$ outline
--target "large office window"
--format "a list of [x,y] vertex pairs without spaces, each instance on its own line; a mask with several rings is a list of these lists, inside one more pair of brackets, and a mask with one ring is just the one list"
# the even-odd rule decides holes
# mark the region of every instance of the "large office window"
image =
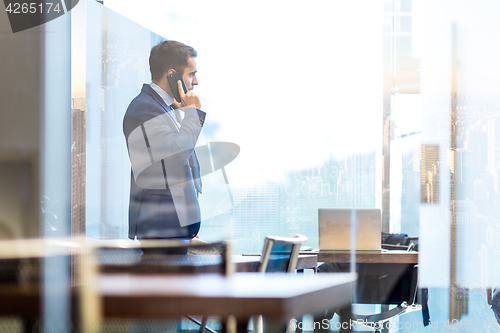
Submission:
[[236,3],[229,1],[184,3],[180,2],[146,1],[138,8],[135,1],[104,1],[104,6],[91,2],[87,3],[85,91],[86,157],[86,195],[85,223],[87,237],[125,238],[127,234],[127,207],[130,165],[121,128],[122,119],[128,104],[139,92],[142,84],[150,82],[148,59],[150,48],[162,38],[178,40],[197,48],[199,85],[193,91],[200,96],[207,118],[198,146],[211,142],[230,142],[240,146],[240,155],[225,167],[229,187],[220,170],[203,177],[204,191],[201,200],[203,225],[199,236],[208,240],[231,238],[237,241],[237,252],[259,252],[266,234],[290,235],[301,233],[309,237],[308,245],[317,246],[317,211],[319,207],[381,207],[382,69],[383,8],[381,1],[365,1],[362,5],[346,2],[317,1],[306,5],[300,2],[269,2]]

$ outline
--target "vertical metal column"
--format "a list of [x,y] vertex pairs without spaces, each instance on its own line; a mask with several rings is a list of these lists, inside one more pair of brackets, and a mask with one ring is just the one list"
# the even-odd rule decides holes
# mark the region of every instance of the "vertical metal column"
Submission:
[[[71,107],[70,99],[71,95],[71,16],[66,14],[56,19],[44,24],[41,37],[43,41],[43,50],[41,60],[43,71],[41,88],[43,108],[40,115],[40,167],[41,193],[55,203],[51,210],[60,222],[54,230],[42,229],[43,237],[66,237],[70,235],[71,229]],[[70,261],[67,256],[58,255],[44,257],[41,273],[44,282],[41,287],[44,292],[41,301],[43,312],[43,332],[69,332],[71,328],[71,292]],[[43,216],[40,225],[44,226]]]
[[107,143],[108,143],[107,133],[108,127],[108,116],[107,112],[108,104],[107,99],[108,95],[107,86],[107,63],[109,59],[108,48],[108,25],[107,18],[108,10],[102,10],[102,44],[101,77],[101,97],[102,99],[100,108],[101,126],[100,140],[101,166],[100,164],[101,171],[100,190],[101,194],[100,227],[100,236],[104,238],[110,238],[107,218],[108,206],[107,198],[108,186],[108,177],[109,167],[107,164],[108,156],[109,152]]
[[[76,7],[71,12],[72,27],[71,32],[71,67],[72,83],[71,87],[72,101],[72,106],[71,161],[72,168],[71,179],[71,236],[85,235],[85,202],[86,153],[86,106],[76,105],[75,101],[79,99],[80,105],[82,97],[85,101],[86,90],[85,92],[86,50],[86,2],[82,2]],[[76,26],[81,27],[78,29],[72,28]]]
[[457,311],[457,298],[455,297],[456,275],[456,230],[455,226],[456,208],[455,202],[456,198],[456,164],[454,160],[456,147],[456,125],[457,117],[456,112],[457,104],[457,100],[456,96],[457,92],[457,80],[456,45],[456,23],[453,23],[452,30],[452,80],[451,103],[451,148],[451,158],[452,162],[450,166],[451,170],[450,213],[451,213],[450,220],[450,292],[450,320],[459,319]]
[[457,284],[457,255],[456,251],[457,233],[456,223],[457,203],[457,165],[456,160],[457,142],[458,108],[457,92],[458,74],[457,43],[457,29],[455,21],[452,26],[452,80],[451,103],[451,145],[450,149],[451,155],[451,161],[450,166],[451,170],[450,199],[450,320],[460,320],[463,314],[468,314],[468,291]]
[[393,91],[392,86],[393,82],[394,52],[394,0],[384,0],[384,26],[383,49],[383,127],[382,170],[382,232],[389,232],[390,216],[390,146],[392,134],[391,116],[392,104],[392,95]]
[[456,164],[454,160],[456,148],[456,131],[457,117],[456,113],[457,109],[457,78],[456,47],[456,23],[453,23],[452,30],[452,80],[451,103],[451,156],[453,162],[451,165],[451,173],[450,210],[451,214],[450,219],[450,276],[450,287],[452,292],[450,295],[450,319],[459,319],[457,315],[457,298],[453,296],[456,284],[456,224],[455,226],[456,218]]

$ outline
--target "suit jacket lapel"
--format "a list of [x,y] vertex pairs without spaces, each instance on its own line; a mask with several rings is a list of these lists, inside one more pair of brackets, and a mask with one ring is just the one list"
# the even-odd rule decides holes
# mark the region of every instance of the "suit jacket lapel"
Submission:
[[[143,84],[142,92],[143,92],[149,95],[157,102],[161,105],[165,112],[166,113],[170,115],[170,116],[174,116],[172,112],[169,114],[170,108],[158,94],[147,84]],[[177,126],[174,124],[173,128],[178,132]]]

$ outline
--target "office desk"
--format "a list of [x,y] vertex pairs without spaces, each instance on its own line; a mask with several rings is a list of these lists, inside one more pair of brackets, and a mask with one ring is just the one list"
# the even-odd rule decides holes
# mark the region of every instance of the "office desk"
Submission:
[[[389,303],[391,304],[398,303],[402,300],[408,300],[410,287],[412,283],[414,266],[418,263],[418,252],[394,251],[356,251],[356,272],[358,275],[358,279],[356,287],[355,299],[358,303],[381,304]],[[351,258],[350,251],[321,250],[316,252],[318,256],[318,262],[333,263],[337,265],[335,268],[342,272],[346,272],[350,269],[349,265]]]
[[[396,264],[418,264],[418,252],[413,251],[409,252],[405,251],[356,251],[356,263],[373,263]],[[317,258],[318,262],[350,263],[351,259],[351,255],[350,251],[319,250],[321,251],[301,251],[300,255],[313,254],[317,254]]]
[[[236,273],[228,278],[217,274],[185,275],[160,275],[98,274],[95,285],[96,296],[101,301],[102,318],[150,319],[161,319],[178,318],[184,315],[212,315],[226,318],[231,315],[236,316],[239,332],[246,332],[247,323],[251,316],[261,314],[269,321],[268,332],[278,332],[289,319],[308,313],[320,312],[329,307],[339,307],[350,314],[352,299],[352,292],[356,278],[355,274],[343,273],[324,275],[296,275],[284,273],[263,274],[259,273]],[[0,313],[4,316],[20,316],[24,318],[37,318],[40,314],[40,298],[42,291],[38,284],[23,285],[0,285]],[[73,289],[72,302],[76,306],[79,295],[77,291]]]
[[229,277],[213,274],[178,276],[100,275],[97,280],[97,292],[100,296],[103,306],[103,314],[105,318],[136,318],[150,319],[173,318],[187,314],[198,315],[213,315],[225,318],[231,315],[235,316],[239,324],[237,330],[245,333],[250,316],[262,314],[269,322],[268,332],[278,331],[290,318],[297,317],[307,313],[315,313],[331,307],[341,307],[350,311],[352,292],[356,278],[355,274],[343,273],[327,275],[295,275],[283,273],[268,274],[250,273],[237,273]]
[[[416,282],[416,277],[414,267],[418,262],[418,252],[396,251],[356,251],[356,272],[358,275],[358,279],[356,283],[354,299],[356,303],[375,304],[399,304],[403,301],[407,301],[410,305],[413,299],[411,292],[412,288]],[[318,256],[318,262],[333,263],[337,266],[328,268],[335,268],[341,271],[345,272],[350,270],[351,255],[350,251],[319,250],[321,251],[304,251],[300,253],[316,253]]]

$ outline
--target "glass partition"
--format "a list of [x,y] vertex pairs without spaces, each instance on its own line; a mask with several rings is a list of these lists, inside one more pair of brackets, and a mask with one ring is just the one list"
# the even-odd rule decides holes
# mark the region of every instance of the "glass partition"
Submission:
[[[439,204],[422,204],[422,212],[428,216],[433,226],[424,225],[421,229],[424,240],[433,229],[436,234],[428,248],[445,254],[438,260],[429,252],[423,253],[427,262],[439,260],[441,265],[449,267],[446,253],[450,253],[450,244],[441,241],[452,239],[450,234],[453,229],[455,242],[451,250],[455,256],[456,282],[467,287],[479,287],[498,283],[498,276],[493,271],[498,260],[493,247],[498,221],[495,202],[498,196],[498,166],[496,150],[496,130],[499,111],[498,92],[500,67],[495,59],[500,53],[500,47],[488,41],[498,37],[499,29],[493,13],[499,13],[500,7],[496,2],[483,1],[473,10],[463,2],[454,3],[452,11],[445,3],[438,5],[426,3],[428,9],[432,7],[437,16],[430,15],[426,27],[421,31],[427,43],[422,49],[422,89],[424,124],[423,143],[429,145],[433,144],[439,146]],[[449,281],[448,269],[444,267],[441,279],[436,280],[434,272],[428,271],[424,275],[429,284],[447,285]],[[428,122],[424,119],[434,119]]]
[[159,36],[94,1],[87,1],[73,10],[75,23],[73,48],[76,52],[73,60],[74,72],[73,87],[73,131],[74,135],[73,152],[73,230],[84,233],[91,238],[128,238],[128,207],[130,184],[130,164],[122,128],[123,116],[131,100],[139,93],[143,83],[150,82],[150,77],[148,61],[150,49],[160,40]]
[[[127,229],[128,159],[120,125],[127,105],[138,93],[142,84],[150,82],[148,63],[149,49],[156,43],[155,34],[191,45],[198,51],[198,85],[194,90],[200,97],[207,116],[199,146],[212,142],[231,142],[241,147],[237,158],[220,170],[202,177],[204,193],[200,197],[202,212],[201,238],[208,240],[227,238],[236,239],[236,252],[260,252],[266,234],[289,235],[300,233],[309,237],[308,245],[316,248],[318,244],[318,207],[380,207],[380,169],[382,66],[382,8],[380,2],[367,1],[360,7],[353,4],[322,1],[306,6],[299,3],[279,2],[263,3],[237,4],[228,1],[183,3],[146,2],[137,8],[137,2],[105,1],[103,10],[92,15],[92,22],[99,17],[98,24],[87,25],[87,153],[87,184],[86,231],[89,236],[125,238]],[[366,30],[366,23],[375,28]],[[137,23],[130,22],[118,13]],[[349,37],[343,33],[348,28]]]
[[417,21],[426,23],[416,25],[418,52],[421,61],[420,74],[420,88],[422,120],[421,149],[420,227],[419,282],[421,286],[430,287],[431,295],[438,299],[443,312],[436,315],[443,320],[456,319],[455,323],[475,322],[466,328],[473,331],[491,329],[498,325],[493,312],[488,306],[492,295],[487,293],[487,288],[495,288],[499,283],[496,270],[499,260],[496,242],[499,224],[497,211],[498,189],[497,173],[499,169],[496,131],[500,109],[498,96],[500,67],[496,59],[500,53],[500,46],[489,41],[498,39],[500,28],[495,18],[500,12],[499,3],[492,1],[480,1],[472,8],[467,1],[444,1],[439,3],[428,1],[413,1],[413,14]]
[[[151,48],[163,38],[177,40],[192,46],[197,50],[198,84],[194,89],[207,116],[197,147],[223,142],[235,144],[240,148],[238,156],[222,168],[203,176],[203,193],[200,197],[202,220],[200,238],[207,241],[234,239],[236,253],[261,253],[266,235],[291,236],[299,233],[308,237],[307,246],[318,249],[318,208],[381,208],[382,195],[383,69],[383,1],[344,2],[318,1],[309,4],[284,1],[241,3],[226,1],[167,2],[163,1],[119,1],[105,0],[102,4],[89,0],[73,10],[74,20],[83,23],[73,29],[81,43],[73,43],[73,67],[79,74],[73,90],[73,231],[94,238],[128,238],[128,207],[130,183],[130,164],[121,124],[127,107],[140,91],[142,84],[151,82],[148,59]],[[355,270],[355,265],[346,264],[346,271]]]
[[[273,1],[245,3],[226,1],[165,2],[161,1],[104,0],[104,6],[91,0],[73,9],[75,15],[84,8],[82,36],[86,47],[72,46],[81,53],[82,83],[73,97],[73,228],[96,238],[127,238],[130,167],[121,125],[126,108],[143,84],[151,81],[148,62],[150,49],[163,38],[178,40],[194,47],[198,52],[198,85],[193,91],[200,96],[207,118],[198,146],[216,142],[230,142],[241,148],[237,157],[221,169],[203,176],[204,192],[200,198],[202,213],[201,238],[206,240],[235,239],[238,253],[260,252],[266,234],[289,236],[299,232],[309,238],[307,245],[318,248],[318,207],[382,208],[384,231],[419,236],[419,286],[430,288],[430,305],[435,318],[466,318],[494,318],[485,301],[484,288],[498,286],[496,242],[498,238],[498,157],[497,131],[499,78],[498,15],[500,8],[495,1],[481,1],[471,7],[466,1],[424,1],[398,0],[351,2],[316,1],[311,3]],[[76,141],[75,133],[86,134]]]

